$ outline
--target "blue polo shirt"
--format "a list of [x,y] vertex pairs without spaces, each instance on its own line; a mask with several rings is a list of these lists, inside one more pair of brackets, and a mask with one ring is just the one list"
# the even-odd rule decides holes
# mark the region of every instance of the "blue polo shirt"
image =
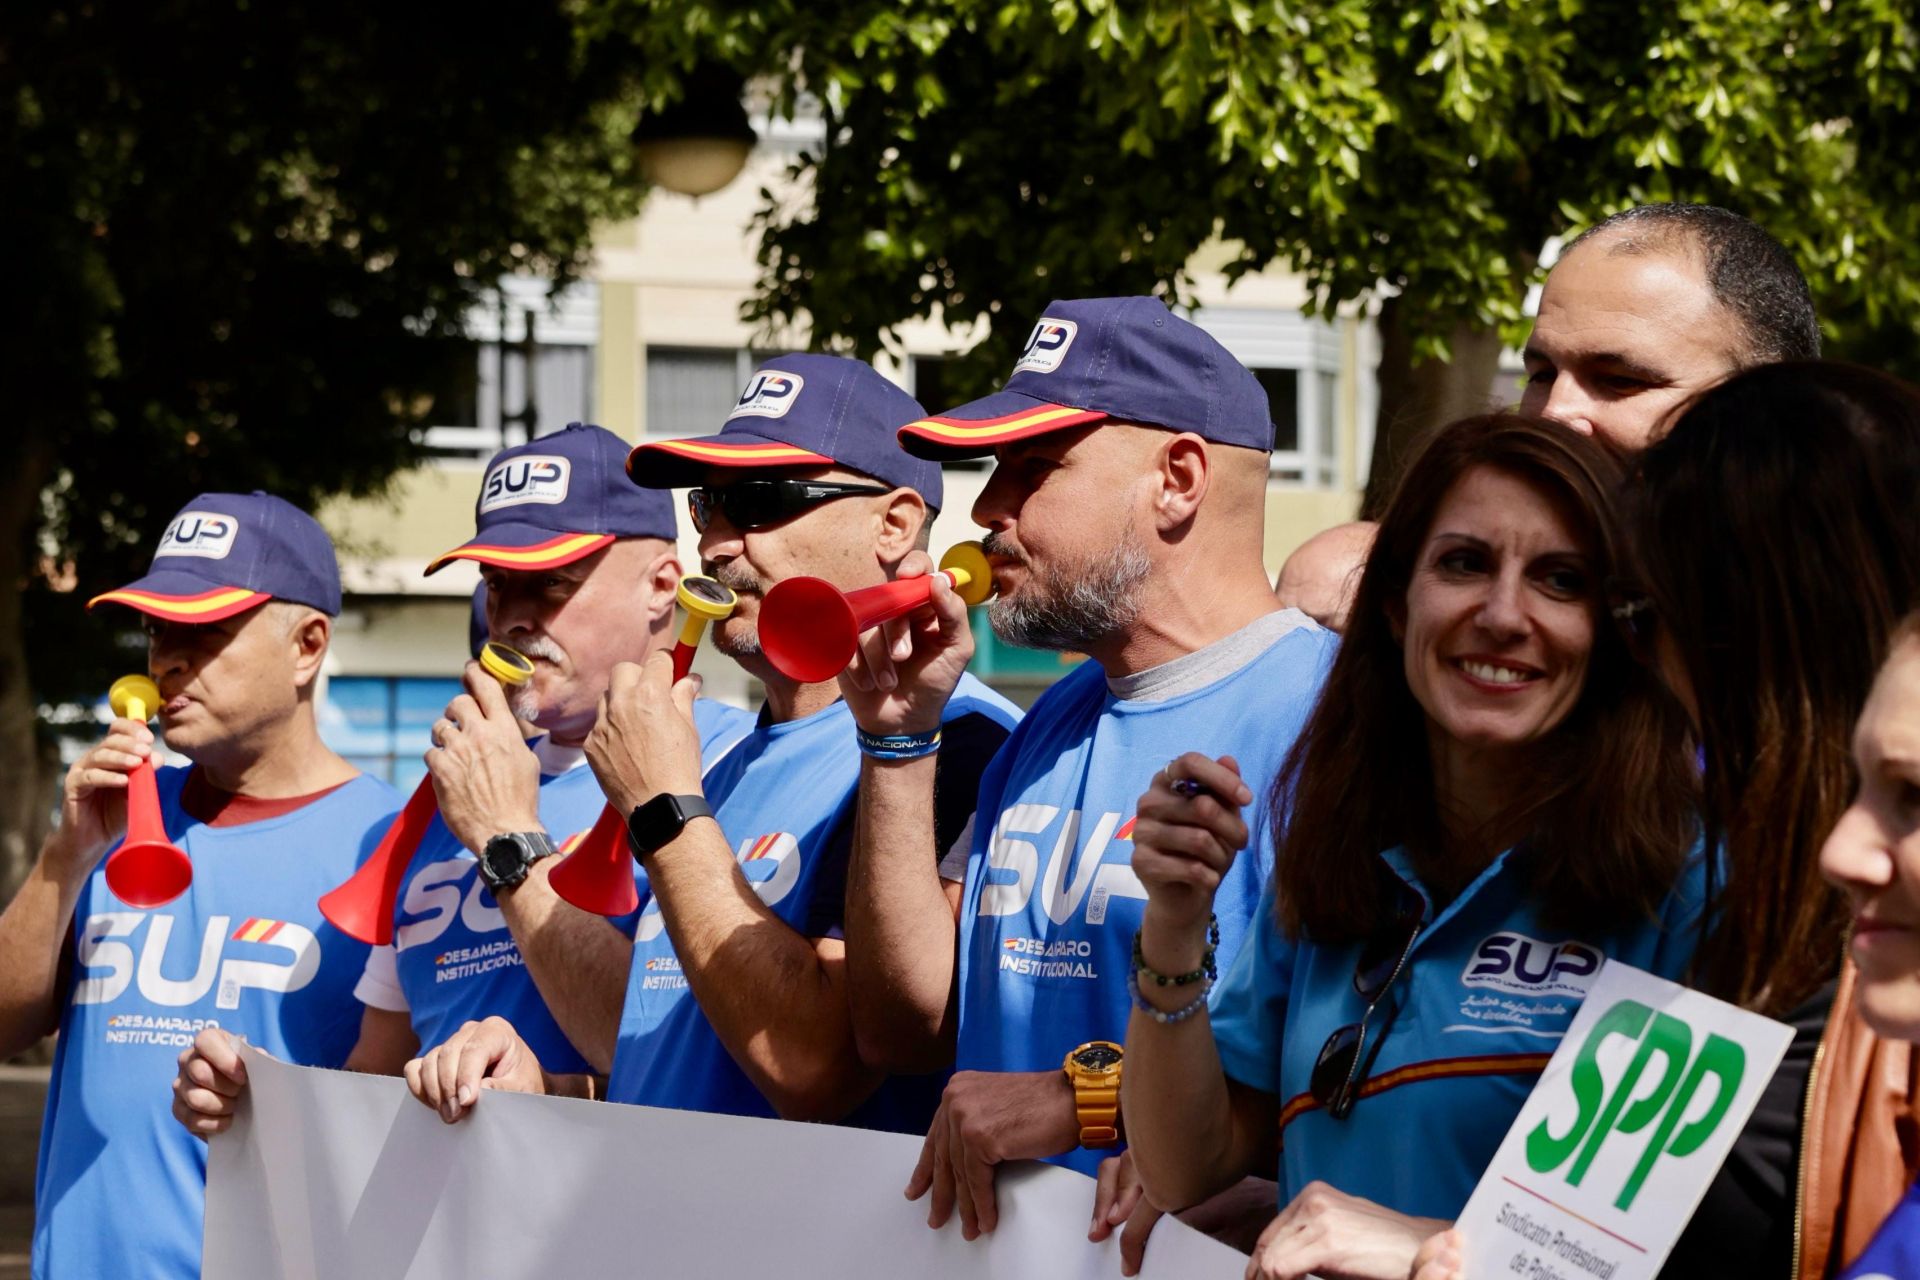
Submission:
[[[1038,699],[982,780],[977,822],[966,862],[961,926],[957,1068],[1009,1072],[1058,1071],[1067,1052],[1089,1040],[1123,1041],[1131,1009],[1125,979],[1147,894],[1131,867],[1131,835],[1138,798],[1167,761],[1187,751],[1234,756],[1256,799],[1245,811],[1251,838],[1223,879],[1215,898],[1223,967],[1238,950],[1273,862],[1266,789],[1301,729],[1337,647],[1337,638],[1294,610],[1270,613],[1241,632],[1123,682],[1110,682],[1097,662],[1084,663]],[[1075,1148],[1053,1161],[1092,1175],[1105,1152]],[[1176,684],[1172,696],[1155,697],[1150,685],[1185,669],[1201,678]]]
[[[841,916],[846,855],[861,763],[852,716],[843,701],[810,716],[785,723],[762,723],[707,774],[704,793],[754,892],[786,924],[805,937],[837,936]],[[690,1110],[772,1118],[776,1113],[725,1047],[693,996],[656,901],[642,909],[608,1096],[613,1101]],[[947,740],[940,753],[941,779],[960,768],[976,781],[991,751],[1020,716],[1018,709],[970,675],[963,677],[943,715]],[[922,1134],[938,1100],[938,1079],[890,1078],[845,1123]],[[964,722],[976,727],[984,720],[991,736],[967,735],[980,746],[967,748],[955,732]]]
[[1277,925],[1271,885],[1263,897],[1251,939],[1213,994],[1209,1014],[1225,1075],[1279,1099],[1282,1152],[1278,1180],[1282,1206],[1313,1179],[1409,1215],[1453,1219],[1458,1215],[1574,1016],[1605,959],[1614,959],[1666,978],[1681,980],[1697,941],[1705,892],[1705,860],[1696,849],[1657,918],[1613,930],[1552,928],[1543,922],[1513,849],[1502,854],[1437,914],[1405,851],[1395,848],[1382,859],[1427,905],[1403,972],[1370,1023],[1370,1042],[1385,1028],[1360,1098],[1346,1120],[1335,1120],[1312,1099],[1308,1082],[1317,1056],[1333,1031],[1359,1020],[1365,1008],[1352,983],[1363,942],[1334,947],[1289,941]]
[[[355,993],[363,1003],[383,1010],[408,1013],[423,1052],[444,1042],[466,1022],[498,1015],[512,1023],[546,1069],[562,1074],[594,1071],[566,1037],[541,997],[495,898],[478,873],[478,862],[437,815],[416,849],[396,900],[394,941],[387,947],[373,949]],[[533,744],[542,766],[538,805],[540,822],[558,847],[586,834],[602,813],[606,801],[582,752],[538,740]],[[752,727],[751,713],[703,698],[694,704],[694,721],[701,737],[703,760],[717,759]],[[631,935],[636,917],[631,914],[612,922]],[[635,867],[639,891],[646,894],[645,874]]]
[[1865,1251],[1844,1273],[1843,1280],[1907,1280],[1920,1275],[1920,1185],[1910,1189],[1877,1231]]
[[287,814],[232,826],[208,827],[182,810],[179,799],[190,768],[168,767],[156,772],[165,830],[192,860],[193,882],[181,897],[154,909],[132,909],[107,890],[103,864],[84,882],[74,913],[66,991],[40,1144],[31,1274],[42,1280],[82,1277],[196,1278],[200,1272],[207,1146],[176,1121],[170,1111],[178,1056],[204,1027],[221,1027],[282,1060],[325,1068],[341,1066],[358,1038],[360,1006],[350,995],[368,948],[336,930],[319,913],[318,897],[349,877],[382,834],[399,801],[387,785],[365,774]]

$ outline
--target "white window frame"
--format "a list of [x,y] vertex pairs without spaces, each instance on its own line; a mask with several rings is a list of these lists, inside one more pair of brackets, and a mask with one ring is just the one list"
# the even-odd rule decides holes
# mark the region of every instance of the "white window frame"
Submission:
[[[601,303],[598,283],[578,281],[560,292],[555,306],[551,281],[531,276],[509,276],[490,302],[471,308],[465,320],[466,335],[481,346],[475,358],[489,363],[499,360],[492,371],[505,370],[503,346],[512,347],[525,341],[528,320],[538,347],[586,347],[597,360],[601,321]],[[523,429],[518,423],[509,431],[500,425],[456,424],[434,424],[424,431],[423,444],[439,453],[486,459],[506,445],[521,442]],[[563,414],[545,408],[536,424],[537,434],[547,434],[566,425]]]
[[[758,364],[780,352],[772,350],[760,350],[691,342],[649,341],[642,346],[641,356],[644,372],[655,351],[673,351],[732,356],[734,365],[733,385],[736,389],[745,387]],[[642,437],[646,439],[670,439],[686,435],[686,431],[670,428],[654,429],[646,404],[644,391],[640,408]],[[710,430],[719,431],[720,425],[716,422]]]
[[1202,307],[1189,316],[1250,369],[1290,369],[1296,376],[1296,415],[1299,426],[1299,448],[1270,454],[1271,482],[1281,487],[1311,491],[1337,491],[1343,488],[1351,468],[1343,463],[1340,403],[1346,397],[1349,372],[1344,366],[1343,332],[1336,324],[1286,308]]

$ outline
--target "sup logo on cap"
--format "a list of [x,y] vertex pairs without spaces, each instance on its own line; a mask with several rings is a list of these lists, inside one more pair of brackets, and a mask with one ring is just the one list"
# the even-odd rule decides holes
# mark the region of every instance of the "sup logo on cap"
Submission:
[[1050,373],[1057,369],[1068,351],[1077,332],[1077,323],[1070,321],[1043,317],[1035,326],[1028,339],[1022,354],[1014,366],[1013,373],[1027,372]]
[[568,493],[571,465],[569,458],[550,455],[522,455],[500,463],[490,470],[483,484],[478,512],[484,514],[503,508],[530,503],[557,504],[564,502]]
[[155,552],[155,557],[186,556],[224,560],[232,550],[239,522],[228,515],[206,511],[190,510],[178,514],[166,529]]
[[755,374],[741,395],[733,412],[729,414],[728,421],[745,416],[772,418],[784,417],[792,408],[805,384],[804,378],[798,374],[777,370],[764,370]]

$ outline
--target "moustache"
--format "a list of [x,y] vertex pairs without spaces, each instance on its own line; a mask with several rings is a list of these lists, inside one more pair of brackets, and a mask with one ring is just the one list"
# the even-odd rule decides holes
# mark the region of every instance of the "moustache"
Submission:
[[494,641],[516,650],[525,657],[557,664],[567,661],[567,653],[547,636],[535,633]]
[[1007,560],[1027,567],[1027,559],[1004,533],[995,531],[989,533],[980,540],[983,551],[988,557]]
[[701,565],[702,573],[737,593],[763,594],[758,576],[736,561],[721,563],[702,559]]

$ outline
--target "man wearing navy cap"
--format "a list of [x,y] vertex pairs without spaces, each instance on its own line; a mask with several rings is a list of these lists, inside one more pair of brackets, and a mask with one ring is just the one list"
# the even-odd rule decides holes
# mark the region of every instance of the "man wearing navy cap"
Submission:
[[[1125,1138],[1117,1107],[1134,937],[1146,900],[1129,862],[1136,800],[1162,764],[1189,752],[1234,757],[1257,796],[1295,739],[1335,648],[1334,636],[1273,599],[1262,562],[1264,498],[1272,426],[1259,382],[1212,338],[1149,297],[1054,302],[1038,321],[1002,392],[902,428],[902,445],[923,457],[996,456],[998,465],[974,508],[1000,592],[988,609],[996,634],[1013,643],[1092,656],[1039,698],[987,772],[967,838],[946,845],[924,820],[931,777],[910,763],[864,769],[847,929],[855,1019],[870,1055],[894,1069],[958,1065],[907,1190],[933,1196],[930,1222],[940,1226],[957,1205],[967,1237],[995,1227],[994,1165],[1009,1159],[1046,1158],[1091,1173]],[[862,732],[908,734],[926,727],[973,650],[963,606],[939,583],[927,624],[867,646],[843,686]],[[1216,964],[1225,966],[1244,935],[1272,861],[1263,803],[1247,814],[1254,836],[1220,886]]]
[[196,1029],[219,1026],[288,1061],[333,1067],[347,1060],[361,1022],[351,992],[368,950],[322,921],[316,899],[351,874],[397,807],[392,791],[324,746],[317,731],[313,694],[342,597],[332,544],[317,522],[280,498],[211,492],[197,497],[166,526],[147,576],[89,602],[123,604],[143,613],[166,744],[193,764],[157,770],[166,838],[189,854],[194,877],[183,895],[153,909],[134,909],[112,897],[100,863],[125,831],[127,773],[155,751],[146,723],[122,719],[67,772],[61,818],[0,925],[0,1052],[11,1056],[57,1028],[59,1041],[41,1139],[32,1266],[34,1276],[198,1276],[206,1151],[168,1118],[165,1086]]
[[[797,354],[772,359],[757,371],[716,436],[643,444],[628,463],[636,483],[653,489],[686,484],[705,569],[739,596],[739,606],[715,631],[715,644],[766,685],[767,700],[754,731],[703,776],[691,718],[695,681],[672,686],[666,656],[619,668],[587,751],[611,803],[632,817],[629,834],[653,891],[640,919],[608,1094],[615,1101],[735,1114],[832,1121],[921,1132],[938,1096],[938,1080],[884,1080],[857,1054],[845,990],[844,879],[862,745],[834,682],[804,684],[785,677],[760,652],[760,610],[767,588],[790,575],[812,575],[848,591],[887,581],[925,545],[926,526],[942,497],[938,467],[901,451],[894,432],[923,410],[861,361]],[[915,756],[942,780],[923,810],[934,828],[957,833],[971,814],[977,779],[1018,712],[975,680],[963,678],[941,715],[909,745],[869,745],[866,749]],[[539,1091],[547,1087],[535,1054],[503,1023],[475,1024],[407,1074],[418,1095],[451,1119],[464,1112],[488,1070],[494,1087]]]
[[[671,500],[627,480],[625,442],[603,427],[577,424],[495,455],[481,481],[473,537],[428,565],[429,575],[459,558],[482,566],[486,634],[532,659],[535,676],[509,693],[475,661],[466,665],[466,690],[435,725],[428,761],[440,814],[419,842],[396,899],[393,943],[373,949],[355,993],[366,1004],[365,1029],[354,1059],[361,1069],[397,1075],[420,1048],[440,1044],[467,1022],[495,1015],[510,1019],[553,1072],[574,1076],[605,1075],[612,1062],[615,1021],[632,952],[633,917],[611,923],[562,902],[547,882],[558,853],[590,829],[605,803],[581,749],[616,663],[642,660],[671,643],[675,590],[681,575]],[[227,1082],[230,1092],[182,1090],[182,1119],[198,1134],[217,1132],[229,1125],[241,1082],[235,1049],[216,1031],[201,1035],[196,1050]],[[694,711],[703,746],[711,753],[749,728],[747,712],[702,700]],[[543,732],[530,743],[522,737],[522,719]]]

